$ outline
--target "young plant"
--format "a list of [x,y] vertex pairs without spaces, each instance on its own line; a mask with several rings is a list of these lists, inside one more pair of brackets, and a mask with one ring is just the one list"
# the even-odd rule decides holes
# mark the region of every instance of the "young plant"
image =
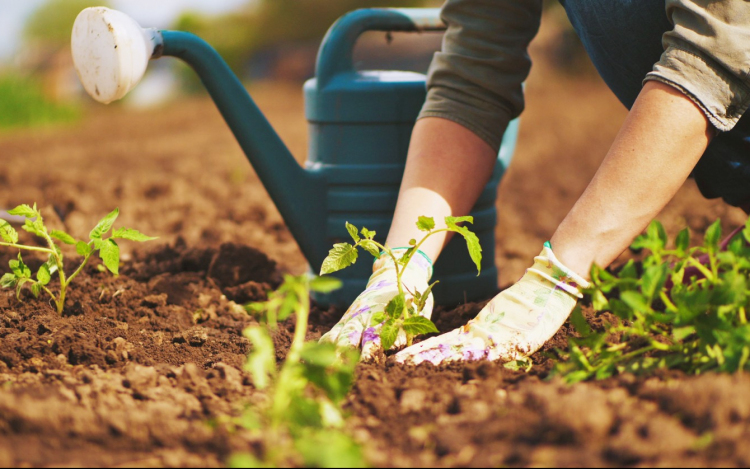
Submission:
[[[481,247],[477,236],[467,228],[457,224],[465,222],[473,224],[473,216],[445,217],[446,228],[435,229],[435,221],[432,217],[420,216],[416,224],[419,230],[426,234],[418,241],[414,239],[410,240],[409,247],[400,258],[396,256],[393,250],[373,240],[376,233],[365,228],[359,229],[347,222],[346,227],[355,244],[337,243],[329,252],[321,267],[321,275],[332,273],[343,269],[355,263],[358,257],[358,246],[378,259],[384,253],[392,259],[395,269],[398,292],[387,304],[384,312],[375,314],[372,319],[373,326],[382,324],[380,335],[383,350],[390,350],[402,330],[406,335],[407,345],[412,345],[415,335],[439,331],[432,321],[420,315],[424,308],[432,290],[437,281],[428,286],[423,292],[409,291],[402,281],[402,277],[409,263],[422,245],[430,237],[441,232],[456,232],[465,238],[469,253],[479,272],[481,272]],[[406,299],[406,293],[411,294],[410,298]]]
[[726,250],[720,249],[721,227],[718,220],[707,229],[702,247],[689,248],[689,231],[685,228],[677,235],[673,249],[667,249],[667,236],[661,224],[653,222],[645,233],[634,241],[633,248],[651,251],[639,265],[631,260],[615,274],[596,267],[592,269],[592,286],[589,290],[595,311],[610,311],[615,318],[601,330],[593,331],[578,308],[574,311],[570,321],[582,337],[570,339],[569,349],[564,354],[568,359],[557,366],[555,372],[564,376],[569,383],[592,378],[603,379],[622,372],[645,373],[659,368],[678,369],[695,375],[710,370],[729,372],[750,369],[750,326],[747,315],[750,290],[747,279],[750,272],[750,218],[743,231],[731,240]]
[[[263,453],[259,459],[249,454],[236,454],[229,463],[233,467],[276,467],[292,465],[304,465],[310,467],[363,467],[361,449],[342,429],[345,419],[340,405],[354,382],[354,371],[359,357],[356,350],[338,352],[332,343],[305,342],[309,316],[310,290],[326,293],[340,287],[340,281],[332,278],[317,278],[286,276],[284,282],[278,290],[270,294],[268,301],[247,306],[248,311],[255,313],[259,318],[261,325],[247,328],[243,334],[253,343],[253,352],[249,355],[245,368],[251,375],[254,385],[268,396],[267,405],[247,409],[240,422],[245,429],[255,432],[263,443]],[[292,314],[296,314],[296,324],[291,346],[280,369],[276,365],[276,352],[270,332],[276,330],[278,322],[287,319]]]
[[[9,261],[11,272],[4,274],[0,280],[0,288],[15,288],[19,301],[22,288],[26,286],[37,299],[42,292],[48,294],[55,303],[58,313],[62,314],[68,287],[85,266],[91,256],[97,251],[107,269],[117,276],[119,270],[120,248],[115,240],[122,239],[141,242],[156,239],[145,235],[133,229],[121,228],[114,230],[109,238],[103,237],[111,230],[120,210],[116,209],[100,220],[89,235],[89,241],[80,241],[61,230],[48,230],[36,205],[31,206],[23,204],[11,210],[8,214],[25,217],[23,229],[43,239],[48,247],[31,246],[18,244],[18,232],[6,220],[0,220],[0,245],[19,249],[18,259]],[[64,255],[55,241],[76,246],[76,252],[84,258],[73,273],[67,276],[64,269]],[[40,252],[48,254],[48,259],[38,270],[35,276],[23,261],[20,250]],[[48,287],[55,272],[58,276],[60,284],[59,291],[57,295]]]

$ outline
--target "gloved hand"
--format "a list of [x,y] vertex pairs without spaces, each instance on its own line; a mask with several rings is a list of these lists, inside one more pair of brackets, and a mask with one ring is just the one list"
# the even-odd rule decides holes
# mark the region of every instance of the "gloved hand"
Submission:
[[477,317],[461,328],[427,340],[405,349],[396,355],[396,361],[400,363],[418,364],[425,361],[435,364],[454,361],[492,360],[513,361],[529,356],[538,350],[553,336],[566,320],[581,297],[580,291],[588,286],[588,282],[562,265],[555,257],[549,243],[545,243],[542,253],[535,258],[534,264],[517,283],[502,292],[486,305]]
[[[322,336],[320,341],[333,343],[340,347],[362,348],[361,361],[370,360],[381,347],[380,335],[381,325],[372,326],[371,321],[373,316],[384,311],[389,301],[398,294],[396,271],[393,260],[388,254],[382,254],[373,265],[373,272],[365,289],[355,300],[338,323],[327,333]],[[415,291],[423,292],[427,289],[429,280],[432,275],[432,262],[422,251],[417,251],[408,264],[401,278],[407,302]],[[429,319],[432,313],[434,302],[431,292],[420,315]],[[405,334],[401,331],[393,347],[397,348],[406,344]],[[408,248],[393,248],[394,255],[400,259]]]

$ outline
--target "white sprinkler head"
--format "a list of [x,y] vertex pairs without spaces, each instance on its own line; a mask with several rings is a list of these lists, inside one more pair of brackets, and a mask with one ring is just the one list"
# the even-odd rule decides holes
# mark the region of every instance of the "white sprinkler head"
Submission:
[[123,97],[138,84],[145,72],[149,61],[157,47],[161,46],[161,34],[156,29],[142,29],[135,20],[121,12],[103,7],[85,8],[77,17],[73,26],[71,46],[74,65],[85,90],[97,101],[107,104]]

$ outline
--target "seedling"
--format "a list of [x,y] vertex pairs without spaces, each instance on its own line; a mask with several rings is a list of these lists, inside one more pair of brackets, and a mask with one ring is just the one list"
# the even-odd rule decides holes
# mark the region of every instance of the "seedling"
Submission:
[[[89,235],[89,242],[77,240],[66,232],[58,230],[48,230],[36,205],[31,206],[23,204],[11,210],[8,214],[25,217],[23,229],[45,240],[47,247],[30,246],[18,244],[18,232],[6,220],[0,220],[0,245],[19,249],[18,259],[9,261],[11,272],[4,274],[0,280],[0,288],[16,288],[16,293],[19,300],[22,289],[26,286],[37,299],[43,291],[54,301],[59,314],[63,312],[68,285],[77,277],[93,254],[98,251],[103,263],[109,271],[118,276],[119,271],[120,249],[115,240],[120,239],[142,242],[157,239],[128,228],[120,228],[113,231],[109,238],[104,237],[112,228],[115,221],[119,214],[119,209],[116,209],[100,220]],[[84,258],[74,272],[67,277],[64,268],[64,255],[55,241],[76,246],[76,252]],[[20,250],[34,251],[48,254],[48,259],[38,270],[34,278],[30,269],[23,261]],[[60,281],[59,294],[55,294],[49,287],[52,277],[57,272]]]
[[[264,443],[264,452],[260,460],[249,454],[235,455],[230,462],[231,467],[279,467],[291,464],[312,467],[361,467],[363,463],[360,448],[342,429],[345,419],[340,405],[354,382],[354,371],[359,357],[357,350],[349,350],[338,354],[334,345],[329,343],[305,342],[309,314],[310,290],[326,293],[340,287],[340,281],[332,278],[317,278],[286,276],[284,282],[278,290],[270,294],[267,302],[248,305],[247,309],[259,317],[261,325],[247,328],[243,334],[254,344],[244,369],[250,373],[256,388],[267,393],[266,405],[246,409],[239,425],[257,433]],[[270,332],[276,330],[278,322],[286,319],[294,313],[297,317],[292,342],[283,365],[277,370],[276,353]]]
[[[446,228],[436,229],[433,217],[420,216],[416,224],[419,230],[426,233],[421,240],[412,239],[409,243],[409,247],[399,259],[393,250],[375,241],[376,232],[363,228],[359,230],[347,221],[346,228],[355,243],[336,243],[322,264],[320,275],[332,273],[343,269],[355,263],[358,257],[358,246],[378,259],[384,253],[392,259],[395,267],[398,292],[387,304],[384,312],[375,314],[372,319],[372,326],[383,324],[380,333],[381,344],[384,350],[389,350],[395,342],[401,330],[405,333],[407,345],[412,345],[414,336],[439,331],[431,320],[420,315],[436,282],[432,283],[423,292],[407,290],[402,281],[403,275],[409,263],[422,245],[429,237],[442,232],[456,232],[465,238],[469,253],[479,272],[481,272],[481,247],[477,236],[467,228],[458,224],[464,222],[473,224],[473,216],[445,217]],[[411,294],[407,300],[406,293]]]
[[640,266],[631,260],[616,274],[594,267],[591,272],[592,286],[587,293],[591,295],[594,309],[598,311],[610,311],[616,319],[601,330],[593,331],[578,308],[570,318],[581,338],[572,338],[565,356],[569,359],[554,370],[571,383],[591,378],[602,379],[622,372],[645,373],[659,368],[676,369],[695,374],[711,370],[730,372],[750,369],[750,325],[747,318],[747,309],[750,299],[747,279],[750,272],[750,218],[743,231],[731,240],[726,251],[720,250],[721,226],[718,220],[706,230],[703,246],[690,248],[687,227],[676,236],[673,249],[667,249],[667,235],[659,222],[652,223],[645,234],[634,240],[633,248],[650,250]]

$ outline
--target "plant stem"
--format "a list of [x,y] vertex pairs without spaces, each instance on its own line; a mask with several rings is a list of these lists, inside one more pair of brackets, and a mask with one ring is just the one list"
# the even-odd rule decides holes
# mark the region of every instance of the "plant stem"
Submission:
[[88,254],[84,259],[81,264],[76,270],[75,272],[68,277],[66,284],[66,286],[70,284],[76,276],[80,273],[87,263],[91,255],[92,254]]
[[291,395],[294,384],[294,370],[300,362],[301,351],[304,344],[308,323],[310,299],[309,295],[308,284],[295,287],[299,301],[296,311],[296,319],[295,330],[291,345],[275,385],[274,397],[271,412],[271,424],[273,431],[276,431],[281,424],[282,417],[291,403]]
[[13,247],[13,248],[22,249],[30,251],[44,252],[50,254],[54,254],[53,250],[47,248],[28,246],[11,243],[0,242],[0,246]]
[[713,282],[714,280],[714,276],[712,271],[708,269],[695,258],[691,257],[692,258],[688,258],[688,262],[695,267],[708,279]]

